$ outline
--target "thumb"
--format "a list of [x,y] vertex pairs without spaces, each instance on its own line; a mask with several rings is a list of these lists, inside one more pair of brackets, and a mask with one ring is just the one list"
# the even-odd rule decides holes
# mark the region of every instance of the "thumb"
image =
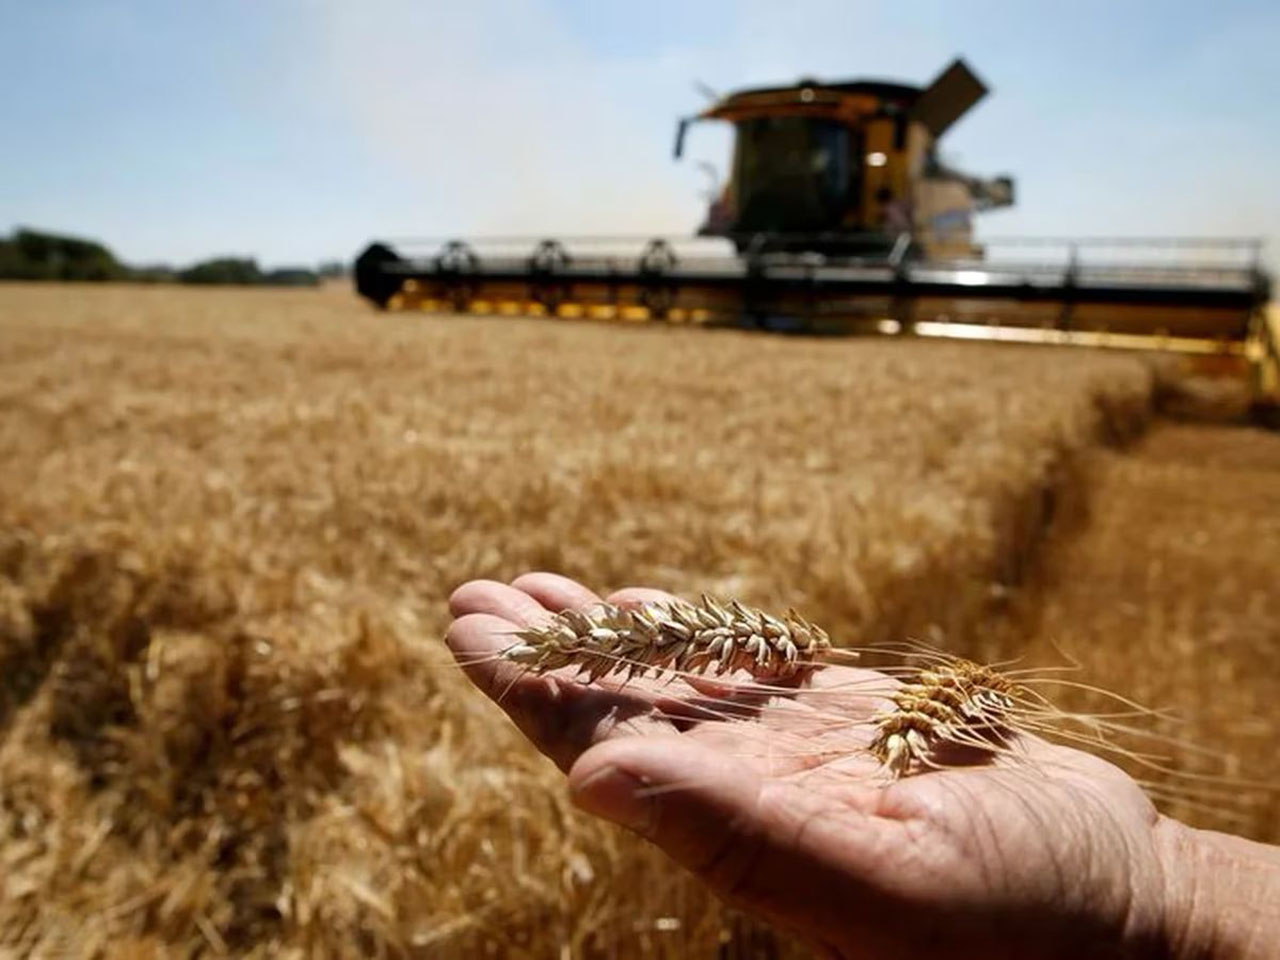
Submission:
[[771,845],[760,811],[764,788],[760,777],[741,761],[682,736],[660,737],[623,737],[601,743],[584,753],[569,771],[571,798],[581,809],[624,826],[651,841],[725,897],[748,892],[761,857]]

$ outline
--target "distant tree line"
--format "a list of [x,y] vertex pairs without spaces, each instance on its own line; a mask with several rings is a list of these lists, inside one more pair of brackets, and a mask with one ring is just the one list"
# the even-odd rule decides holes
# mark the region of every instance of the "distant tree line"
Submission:
[[128,271],[107,248],[95,242],[69,237],[58,236],[20,228],[9,238],[0,238],[0,277],[8,279],[37,280],[71,280],[104,281],[127,279]]
[[108,248],[94,241],[19,228],[9,237],[0,237],[0,280],[119,281],[229,285],[314,286],[322,279],[343,275],[346,266],[339,261],[328,261],[316,267],[287,267],[263,270],[253,258],[222,257],[205,260],[184,268],[161,264],[132,266],[121,263]]

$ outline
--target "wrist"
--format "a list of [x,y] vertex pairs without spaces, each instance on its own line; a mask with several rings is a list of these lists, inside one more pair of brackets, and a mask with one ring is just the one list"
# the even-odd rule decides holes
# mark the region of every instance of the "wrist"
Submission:
[[1155,829],[1164,875],[1163,939],[1168,945],[1169,956],[1185,960],[1226,960],[1273,956],[1280,947],[1280,849],[1220,833],[1192,828],[1163,816]]

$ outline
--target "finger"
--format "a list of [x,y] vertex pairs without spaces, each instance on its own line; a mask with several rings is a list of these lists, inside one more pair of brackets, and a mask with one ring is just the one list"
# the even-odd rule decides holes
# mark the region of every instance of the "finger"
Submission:
[[570,792],[575,803],[587,811],[625,826],[659,845],[678,862],[701,874],[726,848],[737,823],[749,829],[763,787],[761,778],[748,766],[721,751],[687,738],[661,738],[650,741],[608,742],[584,754],[570,772]]
[[513,580],[511,586],[528,594],[548,610],[558,612],[570,609],[582,609],[601,602],[599,595],[574,580],[554,573],[538,572],[529,572]]
[[511,620],[499,615],[481,612],[464,614],[453,622],[448,629],[445,639],[456,660],[472,682],[491,698],[498,700],[506,689],[519,682],[525,672],[522,667],[503,658],[502,652],[519,641],[514,632],[518,628]]
[[505,617],[489,613],[467,613],[452,622],[445,639],[467,676],[489,697],[497,702],[536,747],[566,771],[584,750],[608,737],[637,734],[672,733],[674,729],[651,700],[642,695],[599,688],[553,676],[538,676],[502,658],[500,653],[514,642],[515,623]]
[[609,603],[621,606],[635,606],[647,603],[670,603],[679,599],[674,595],[662,590],[642,587],[627,587],[613,593],[606,598]]
[[547,609],[527,593],[512,586],[491,580],[475,580],[463,584],[454,591],[449,600],[450,611],[456,618],[472,614],[487,614],[500,617],[519,627],[531,626],[547,620],[550,615]]
[[[614,739],[586,751],[570,772],[571,797],[581,809],[625,826],[653,842],[727,900],[809,928],[810,933],[848,918],[851,894],[866,894],[859,881],[868,839],[876,834],[873,815],[845,804],[833,804],[819,795],[761,777],[750,765],[686,736]],[[854,870],[845,870],[845,862],[853,860]]]
[[[497,617],[502,624],[484,622],[473,637],[471,624],[451,629],[448,641],[471,679],[489,696],[507,706],[509,698],[521,699],[529,688],[521,686],[526,669],[495,659],[502,651],[516,642],[515,629],[551,616],[544,603],[560,609],[600,602],[597,595],[573,581],[556,575],[535,573],[522,576],[511,586],[485,580],[473,581],[457,589],[450,600],[451,609],[465,619],[470,616]],[[666,682],[645,678],[623,681],[612,678],[602,678],[595,683],[598,688],[647,702],[656,714],[675,723],[704,717],[705,709],[690,712]],[[695,682],[694,686],[706,695],[714,695],[721,687],[707,683],[708,691]],[[561,674],[565,685],[581,686],[573,677]]]
[[[527,573],[516,579],[510,586],[487,580],[472,581],[457,589],[449,601],[454,614],[482,613],[505,618],[513,627],[547,620],[551,611],[588,606],[600,602],[599,596],[571,579],[548,573]],[[705,698],[725,698],[739,691],[732,683],[697,677],[685,677],[674,689],[666,682],[644,678],[617,683],[603,677],[596,686],[645,700],[666,719],[678,724],[714,717],[706,705],[690,707],[679,694],[686,685]],[[676,598],[664,592],[645,588],[631,588],[612,595],[627,603],[668,602]],[[489,674],[479,672],[472,678],[492,697],[498,700],[515,675],[509,665],[506,671],[494,670],[508,679],[501,683],[494,682]],[[483,652],[479,656],[492,655],[515,642],[515,637],[508,637],[496,650]]]

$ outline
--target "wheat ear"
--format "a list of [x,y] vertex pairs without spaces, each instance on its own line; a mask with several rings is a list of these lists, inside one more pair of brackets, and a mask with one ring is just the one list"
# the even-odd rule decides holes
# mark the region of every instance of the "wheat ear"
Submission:
[[705,674],[723,675],[741,667],[757,679],[790,677],[814,668],[819,657],[832,648],[826,633],[791,610],[780,618],[733,601],[723,603],[704,595],[698,603],[676,600],[623,607],[604,602],[586,610],[565,610],[544,624],[516,632],[519,641],[502,652],[502,657],[540,673],[571,666],[591,680],[613,673],[625,673],[628,678],[648,673]]
[[992,668],[957,658],[921,670],[892,694],[893,709],[881,713],[875,720],[876,732],[869,749],[893,775],[901,777],[921,767],[934,767],[933,754],[945,743],[989,749],[1009,731],[1015,684]]

